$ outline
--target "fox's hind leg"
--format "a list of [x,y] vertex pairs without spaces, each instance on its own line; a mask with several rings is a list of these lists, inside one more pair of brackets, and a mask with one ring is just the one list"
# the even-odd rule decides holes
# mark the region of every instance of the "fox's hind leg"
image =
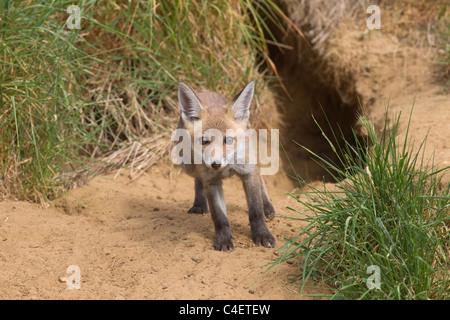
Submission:
[[268,218],[273,218],[275,214],[275,211],[273,206],[268,196],[267,190],[263,179],[261,175],[261,193],[263,204],[264,215]]
[[188,213],[200,214],[204,214],[208,213],[208,208],[206,194],[203,185],[202,180],[199,178],[195,178],[195,198],[193,206],[188,210]]

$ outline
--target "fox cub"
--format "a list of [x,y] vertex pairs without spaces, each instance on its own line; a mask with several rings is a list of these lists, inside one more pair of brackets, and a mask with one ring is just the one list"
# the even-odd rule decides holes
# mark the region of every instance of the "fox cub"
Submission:
[[[271,217],[275,214],[273,206],[269,199],[265,185],[258,166],[245,161],[247,154],[242,149],[245,144],[242,139],[246,139],[242,134],[246,130],[250,113],[249,110],[254,91],[254,81],[247,84],[232,102],[228,102],[223,96],[217,93],[209,92],[196,93],[186,84],[180,81],[178,89],[178,96],[181,109],[181,115],[178,128],[187,130],[191,139],[191,161],[180,165],[186,173],[195,178],[195,198],[193,206],[189,209],[187,213],[206,214],[209,208],[215,229],[215,239],[213,246],[215,250],[228,252],[234,250],[230,224],[227,216],[222,185],[222,180],[235,174],[239,176],[242,181],[248,206],[250,226],[253,240],[256,245],[271,248],[275,247],[275,239],[267,228],[264,216]],[[196,155],[200,161],[194,161]]]

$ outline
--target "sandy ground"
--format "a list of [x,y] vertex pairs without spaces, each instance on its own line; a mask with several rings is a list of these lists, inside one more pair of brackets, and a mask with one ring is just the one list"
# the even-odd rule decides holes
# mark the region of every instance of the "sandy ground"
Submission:
[[[286,263],[260,277],[266,265],[276,258],[275,251],[283,245],[283,236],[291,237],[298,234],[298,223],[276,216],[267,225],[277,239],[276,249],[256,248],[251,239],[244,193],[240,182],[234,178],[226,181],[224,186],[228,212],[234,237],[235,252],[229,253],[215,252],[212,247],[214,232],[210,215],[192,215],[185,213],[193,203],[194,181],[178,168],[159,163],[136,181],[131,180],[125,170],[115,178],[115,173],[91,180],[87,186],[72,190],[45,209],[36,204],[14,201],[3,201],[0,205],[0,299],[294,299],[311,297],[299,297],[297,287],[290,282],[298,273],[299,260],[290,265]],[[411,134],[419,143],[428,133],[427,155],[434,151],[435,159],[442,166],[450,166],[450,97],[441,91],[442,85],[432,81],[427,50],[411,52],[385,39],[369,39],[375,51],[361,62],[370,66],[376,64],[382,66],[361,78],[358,89],[372,102],[369,108],[371,116],[377,121],[382,120],[387,100],[393,112],[403,110],[402,120],[406,120],[415,98]],[[283,193],[294,189],[281,173],[267,180],[268,190],[278,215],[292,215],[286,206],[296,206],[295,202]],[[81,285],[80,290],[69,290],[65,281],[67,268],[71,265],[79,266]],[[306,294],[325,293],[326,289],[308,288]]]
[[[290,277],[294,275],[295,268],[287,264],[280,267],[275,277],[275,272],[269,272],[249,288],[250,284],[260,275],[264,268],[258,269],[273,260],[275,250],[255,246],[251,239],[244,193],[238,179],[227,180],[224,187],[234,236],[235,251],[231,253],[215,252],[212,247],[214,232],[210,215],[193,215],[185,213],[193,200],[193,180],[178,169],[161,165],[152,169],[138,180],[132,182],[125,172],[114,179],[113,175],[95,178],[87,187],[74,190],[55,202],[53,208],[43,209],[34,204],[19,202],[2,202],[0,245],[1,285],[0,298],[41,299],[268,299],[296,299],[296,290],[288,286]],[[268,223],[280,246],[283,242],[282,236],[295,236],[288,223],[280,218],[275,218]],[[70,277],[65,271],[69,265],[79,265],[81,277],[81,290],[69,290],[61,277]],[[286,196],[276,195],[271,191],[274,204],[282,212],[288,201]]]

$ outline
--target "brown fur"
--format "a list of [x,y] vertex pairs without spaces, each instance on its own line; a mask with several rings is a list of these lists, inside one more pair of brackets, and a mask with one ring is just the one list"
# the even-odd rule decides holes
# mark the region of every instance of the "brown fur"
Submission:
[[[216,231],[216,239],[213,245],[215,250],[224,251],[233,251],[233,247],[230,224],[227,217],[222,185],[222,180],[234,174],[238,175],[242,180],[249,209],[249,217],[253,240],[256,245],[261,245],[265,247],[274,247],[275,239],[266,227],[264,216],[271,217],[275,212],[269,198],[258,166],[250,163],[239,164],[235,162],[228,165],[227,160],[219,156],[215,160],[202,158],[202,164],[180,164],[185,171],[195,178],[195,198],[193,207],[189,209],[188,213],[207,213],[209,207]],[[203,134],[209,129],[215,129],[221,131],[224,138],[224,142],[211,141],[206,143],[223,143],[223,154],[226,154],[226,140],[227,129],[240,130],[247,129],[250,103],[253,95],[254,83],[248,84],[230,104],[222,95],[211,92],[204,92],[197,95],[185,83],[180,83],[179,96],[182,112],[178,128],[186,128],[194,138],[194,124],[200,120]],[[239,137],[233,136],[236,145]],[[210,157],[215,156],[214,149]],[[203,150],[207,147],[202,145]]]

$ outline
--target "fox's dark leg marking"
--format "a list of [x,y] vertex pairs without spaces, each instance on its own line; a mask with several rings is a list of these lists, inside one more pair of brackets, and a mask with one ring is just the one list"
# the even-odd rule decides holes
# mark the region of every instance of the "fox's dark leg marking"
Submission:
[[209,213],[208,212],[208,208],[205,190],[204,189],[203,184],[200,178],[195,178],[195,198],[193,206],[188,210],[188,213],[203,214]]
[[264,180],[263,179],[261,175],[261,194],[263,203],[264,215],[268,218],[273,218],[273,217],[275,214],[275,210],[268,196],[267,190],[265,186]]
[[216,181],[212,183],[206,183],[204,184],[206,192],[206,195],[211,214],[215,229],[215,240],[213,246],[215,250],[227,252],[235,250],[232,241],[231,229],[229,221],[226,214],[226,210],[222,185],[222,181]]
[[263,200],[261,189],[261,179],[260,175],[249,174],[241,176],[247,201],[249,212],[249,218],[253,240],[256,245],[272,248],[275,246],[275,239],[268,229],[265,223]]

